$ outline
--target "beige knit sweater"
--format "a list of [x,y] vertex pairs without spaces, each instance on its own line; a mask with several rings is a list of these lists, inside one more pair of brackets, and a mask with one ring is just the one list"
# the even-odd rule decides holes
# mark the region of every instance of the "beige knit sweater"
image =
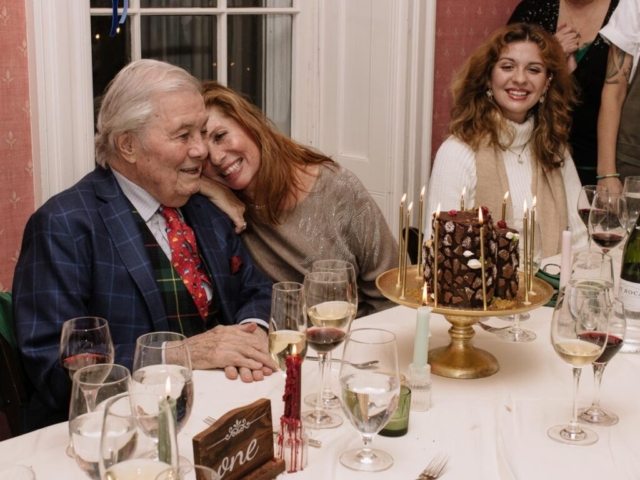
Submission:
[[308,196],[291,211],[283,214],[279,225],[274,226],[251,223],[241,237],[243,242],[258,267],[274,282],[287,281],[303,282],[304,275],[310,270],[314,261],[325,259],[347,260],[353,264],[358,278],[359,294],[359,304],[358,317],[366,315],[395,306],[376,289],[375,281],[378,275],[397,266],[397,244],[378,206],[357,177],[337,164],[333,166],[320,166],[318,177]]

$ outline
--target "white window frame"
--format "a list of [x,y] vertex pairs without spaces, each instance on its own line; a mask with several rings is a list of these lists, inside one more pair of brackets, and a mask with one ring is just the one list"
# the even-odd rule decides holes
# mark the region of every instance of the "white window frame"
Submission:
[[[32,137],[34,164],[35,178],[36,208],[53,195],[72,185],[94,168],[93,130],[94,132],[90,15],[97,13],[111,14],[110,9],[90,9],[88,0],[58,0],[52,1],[26,0],[29,43],[32,120]],[[154,13],[166,15],[175,14],[177,9],[182,14],[218,14],[218,77],[226,80],[226,43],[228,14],[262,14],[286,13],[292,15],[292,78],[291,119],[292,137],[308,145],[318,143],[313,127],[318,117],[318,103],[315,91],[318,74],[317,36],[318,0],[293,0],[292,8],[262,8],[226,9],[226,0],[218,0],[218,7],[210,9],[168,8],[153,9]],[[127,21],[132,23],[131,28],[140,32],[139,2],[131,0]],[[132,59],[140,58],[141,47],[138,35],[133,35]]]

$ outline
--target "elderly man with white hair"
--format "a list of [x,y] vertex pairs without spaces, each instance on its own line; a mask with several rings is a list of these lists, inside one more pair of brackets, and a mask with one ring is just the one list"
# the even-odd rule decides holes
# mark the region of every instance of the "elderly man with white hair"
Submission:
[[137,60],[124,68],[107,88],[98,118],[95,143],[98,166],[75,185],[50,199],[28,220],[14,279],[14,309],[19,349],[29,378],[35,388],[23,417],[23,429],[27,431],[66,419],[71,382],[57,359],[61,327],[64,320],[85,315],[107,318],[115,347],[115,362],[131,368],[137,337],[153,331],[172,331],[187,335],[194,369],[224,368],[228,378],[240,377],[245,381],[259,380],[276,368],[268,354],[266,330],[270,305],[271,285],[244,250],[229,218],[198,193],[207,149],[203,139],[207,117],[198,81],[183,69],[155,60]]

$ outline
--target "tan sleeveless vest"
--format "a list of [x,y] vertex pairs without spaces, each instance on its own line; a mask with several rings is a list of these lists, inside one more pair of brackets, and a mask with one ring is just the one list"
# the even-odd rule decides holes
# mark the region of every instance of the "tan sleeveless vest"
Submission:
[[[540,223],[542,240],[542,254],[545,258],[561,253],[562,231],[568,226],[568,218],[566,194],[562,173],[558,168],[546,172],[540,163],[534,160],[533,165],[531,193],[537,197],[536,214],[536,221]],[[475,198],[475,206],[487,206],[494,216],[494,220],[499,217],[505,192],[509,189],[509,183],[501,149],[497,146],[483,146],[477,151],[475,156],[477,177],[477,184]],[[513,223],[513,208],[510,196],[507,201],[506,216],[507,225]]]

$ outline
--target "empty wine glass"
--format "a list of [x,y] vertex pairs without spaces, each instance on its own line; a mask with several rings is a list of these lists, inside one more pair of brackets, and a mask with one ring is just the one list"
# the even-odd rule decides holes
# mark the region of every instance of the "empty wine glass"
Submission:
[[76,462],[82,471],[91,478],[100,479],[98,461],[100,449],[100,439],[107,400],[115,396],[129,391],[131,378],[129,370],[124,366],[113,364],[98,364],[81,368],[74,374],[69,412],[69,429],[70,441],[74,448]]
[[305,426],[315,429],[334,428],[342,424],[342,419],[339,415],[326,411],[322,405],[322,397],[325,380],[327,361],[327,353],[341,344],[345,338],[355,314],[356,305],[346,272],[312,272],[305,275],[304,283],[306,303],[308,314],[307,344],[318,353],[321,380],[317,395],[318,399],[314,412],[302,412],[302,419]]
[[[358,298],[358,294],[357,279],[353,265],[350,262],[341,260],[318,260],[313,263],[312,267],[312,271],[336,272],[342,272],[346,273],[356,308],[356,312],[354,312],[354,317],[357,312]],[[341,407],[340,399],[334,394],[331,388],[330,376],[326,376],[325,384],[323,387],[323,392],[322,396],[323,408],[328,409]],[[311,407],[315,407],[317,399],[317,394],[311,394],[306,396],[304,400],[307,405]],[[332,353],[330,350],[327,354],[327,363],[331,369]]]
[[573,258],[570,282],[579,288],[598,291],[603,290],[606,294],[608,300],[614,297],[612,289],[614,284],[613,263],[611,256],[608,254],[597,252],[582,251],[575,254]]
[[304,289],[302,284],[294,282],[280,282],[273,285],[272,290],[271,310],[269,328],[269,351],[272,358],[281,371],[286,372],[286,358],[293,354],[293,350],[304,359],[307,351],[306,334],[307,325]]
[[178,449],[174,417],[172,413],[172,406],[166,397],[150,393],[133,393],[129,392],[115,397],[108,401],[105,412],[100,444],[99,467],[101,478],[136,480],[154,479],[162,472],[171,467],[179,467]]
[[627,209],[627,230],[629,233],[635,225],[640,213],[640,176],[629,176],[624,179],[623,193],[626,199]]
[[[388,469],[393,463],[393,458],[385,452],[370,448],[373,438],[388,422],[396,409],[399,397],[400,387],[397,354],[396,339],[393,333],[379,329],[358,329],[350,332],[346,340],[339,377],[342,395],[342,403],[345,414],[361,436],[365,448],[350,450],[341,455],[340,462],[345,466],[354,470],[372,472]],[[374,370],[359,370],[352,365],[374,357],[380,361]]]
[[604,291],[592,297],[584,297],[576,315],[573,303],[582,296],[573,294],[578,288],[569,283],[559,294],[553,314],[551,325],[551,343],[559,357],[573,368],[573,410],[571,422],[567,425],[554,426],[548,430],[548,436],[559,442],[572,445],[590,445],[598,441],[598,435],[589,429],[583,428],[577,423],[577,397],[580,375],[583,367],[590,364],[601,356],[607,343],[609,316],[611,310],[607,304]]
[[200,465],[189,465],[183,466],[182,464],[178,467],[168,469],[157,476],[155,480],[219,480],[220,478],[216,471],[208,467]]
[[59,360],[61,365],[68,373],[72,380],[75,372],[81,368],[89,365],[114,363],[114,348],[108,323],[104,318],[87,316],[70,319],[63,323],[60,341],[59,354]]
[[178,333],[170,332],[153,332],[141,336],[137,339],[132,372],[132,391],[137,392],[146,392],[165,397],[172,405],[176,419],[178,432],[184,427],[192,411],[194,392],[190,355],[186,337]]
[[[602,379],[605,369],[609,362],[621,349],[625,338],[626,328],[626,318],[624,306],[619,300],[613,300],[610,307],[611,311],[608,324],[608,336],[603,353],[593,362],[594,380],[594,398],[591,406],[581,411],[578,418],[582,422],[596,425],[607,426],[617,424],[619,420],[616,414],[606,411],[600,406],[600,395]],[[603,342],[597,331],[593,333],[585,334],[587,337],[591,335],[590,341],[599,342]]]
[[[525,258],[524,245],[525,247],[524,236],[520,234],[518,246],[520,260],[518,266],[518,272],[523,273],[526,265],[530,279],[530,285],[532,286],[533,280],[540,267],[542,259],[542,242],[540,222],[536,222],[532,234],[530,228],[528,234],[528,247],[531,251],[529,255]],[[497,331],[496,336],[502,340],[510,342],[530,342],[536,339],[536,333],[520,328],[520,321],[526,320],[530,318],[530,314],[526,312],[522,313],[498,317],[501,319],[515,322],[511,328]],[[521,289],[528,287],[524,285],[525,275],[520,275]],[[528,288],[530,297],[536,295],[532,288]]]
[[612,248],[621,243],[627,232],[627,214],[626,197],[621,193],[597,193],[594,197],[588,223],[588,228],[591,239],[606,253]]

